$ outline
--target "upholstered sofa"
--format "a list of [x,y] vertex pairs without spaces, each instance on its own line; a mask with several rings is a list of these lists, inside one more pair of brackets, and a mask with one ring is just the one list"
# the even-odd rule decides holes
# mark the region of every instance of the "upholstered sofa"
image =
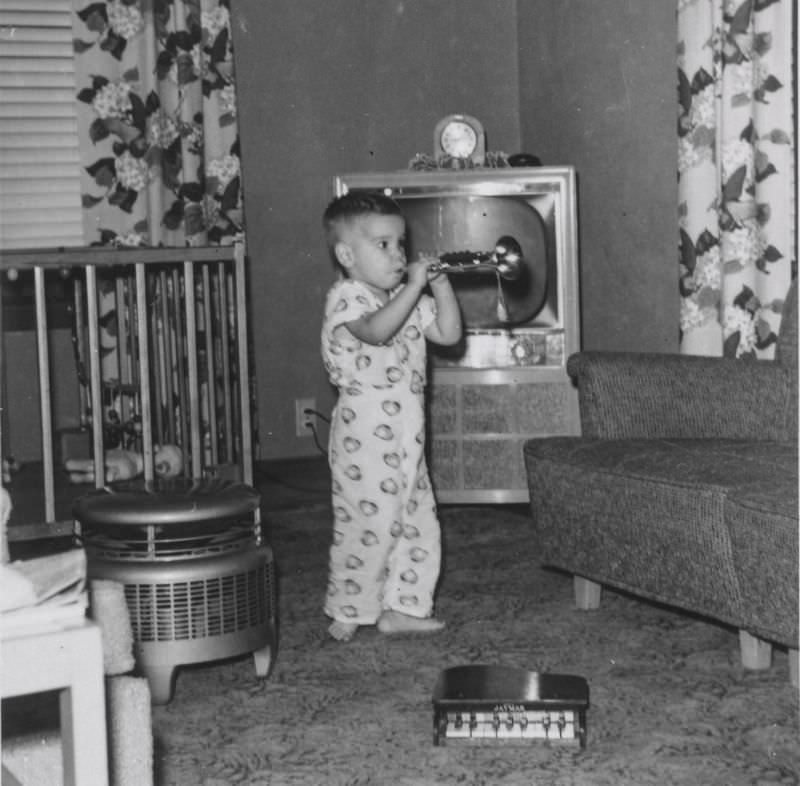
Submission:
[[531,439],[524,448],[534,528],[542,564],[574,573],[576,605],[585,609],[598,607],[603,584],[707,617],[739,629],[743,667],[764,668],[770,665],[773,643],[789,649],[791,681],[798,681],[798,453],[797,286],[794,282],[785,300],[774,362],[657,354],[581,352],[568,359],[568,370],[578,386],[582,436]]

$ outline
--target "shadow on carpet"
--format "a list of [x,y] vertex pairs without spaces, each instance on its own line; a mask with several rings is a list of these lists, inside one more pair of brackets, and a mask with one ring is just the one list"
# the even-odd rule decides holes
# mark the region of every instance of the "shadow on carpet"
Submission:
[[[736,631],[606,590],[600,611],[580,612],[573,610],[571,577],[539,567],[528,515],[519,507],[441,507],[445,560],[436,613],[448,622],[445,632],[432,636],[385,637],[371,629],[362,629],[345,645],[328,639],[322,610],[330,529],[329,508],[321,506],[270,514],[266,523],[279,571],[280,646],[271,678],[259,681],[249,658],[179,669],[172,703],[152,709],[158,786],[280,786],[287,784],[421,786],[425,784],[591,786],[798,784],[798,693],[789,683],[787,654],[778,650],[772,670],[746,673],[740,666]],[[439,672],[448,666],[484,663],[584,676],[590,687],[587,749],[538,742],[433,745],[431,692]]]

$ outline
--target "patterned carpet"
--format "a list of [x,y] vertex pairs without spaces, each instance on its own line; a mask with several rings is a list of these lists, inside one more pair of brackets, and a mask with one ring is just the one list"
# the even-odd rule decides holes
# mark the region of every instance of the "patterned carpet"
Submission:
[[[570,577],[539,568],[528,516],[522,507],[442,507],[445,562],[436,612],[449,623],[444,633],[428,637],[385,637],[371,629],[361,630],[349,644],[330,641],[321,609],[330,529],[327,505],[313,504],[301,509],[272,511],[266,521],[279,570],[280,647],[271,677],[258,681],[250,658],[180,669],[172,703],[152,709],[158,786],[279,786],[293,784],[422,786],[426,784],[592,786],[799,784],[800,750],[798,743],[798,692],[789,685],[787,654],[778,650],[772,670],[746,674],[739,665],[736,631],[607,591],[599,612],[573,611]],[[530,742],[432,745],[432,690],[440,669],[479,662],[585,676],[590,688],[587,749]]]

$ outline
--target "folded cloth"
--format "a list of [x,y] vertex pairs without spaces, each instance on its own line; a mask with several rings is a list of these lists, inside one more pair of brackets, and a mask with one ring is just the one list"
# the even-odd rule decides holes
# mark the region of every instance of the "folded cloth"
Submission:
[[5,612],[25,607],[47,603],[54,605],[64,605],[83,598],[86,579],[86,555],[82,549],[72,549],[43,557],[0,565],[0,611]]
[[36,592],[32,581],[9,564],[0,564],[0,613],[32,605],[37,602]]

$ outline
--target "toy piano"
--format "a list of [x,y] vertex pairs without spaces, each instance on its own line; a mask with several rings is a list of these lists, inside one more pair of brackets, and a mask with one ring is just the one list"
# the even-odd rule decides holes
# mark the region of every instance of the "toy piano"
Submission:
[[540,741],[586,745],[586,713],[589,703],[588,684],[584,678],[572,675],[542,674],[521,669],[483,665],[450,667],[441,672],[433,692],[434,718],[434,745],[446,745],[448,741]]

